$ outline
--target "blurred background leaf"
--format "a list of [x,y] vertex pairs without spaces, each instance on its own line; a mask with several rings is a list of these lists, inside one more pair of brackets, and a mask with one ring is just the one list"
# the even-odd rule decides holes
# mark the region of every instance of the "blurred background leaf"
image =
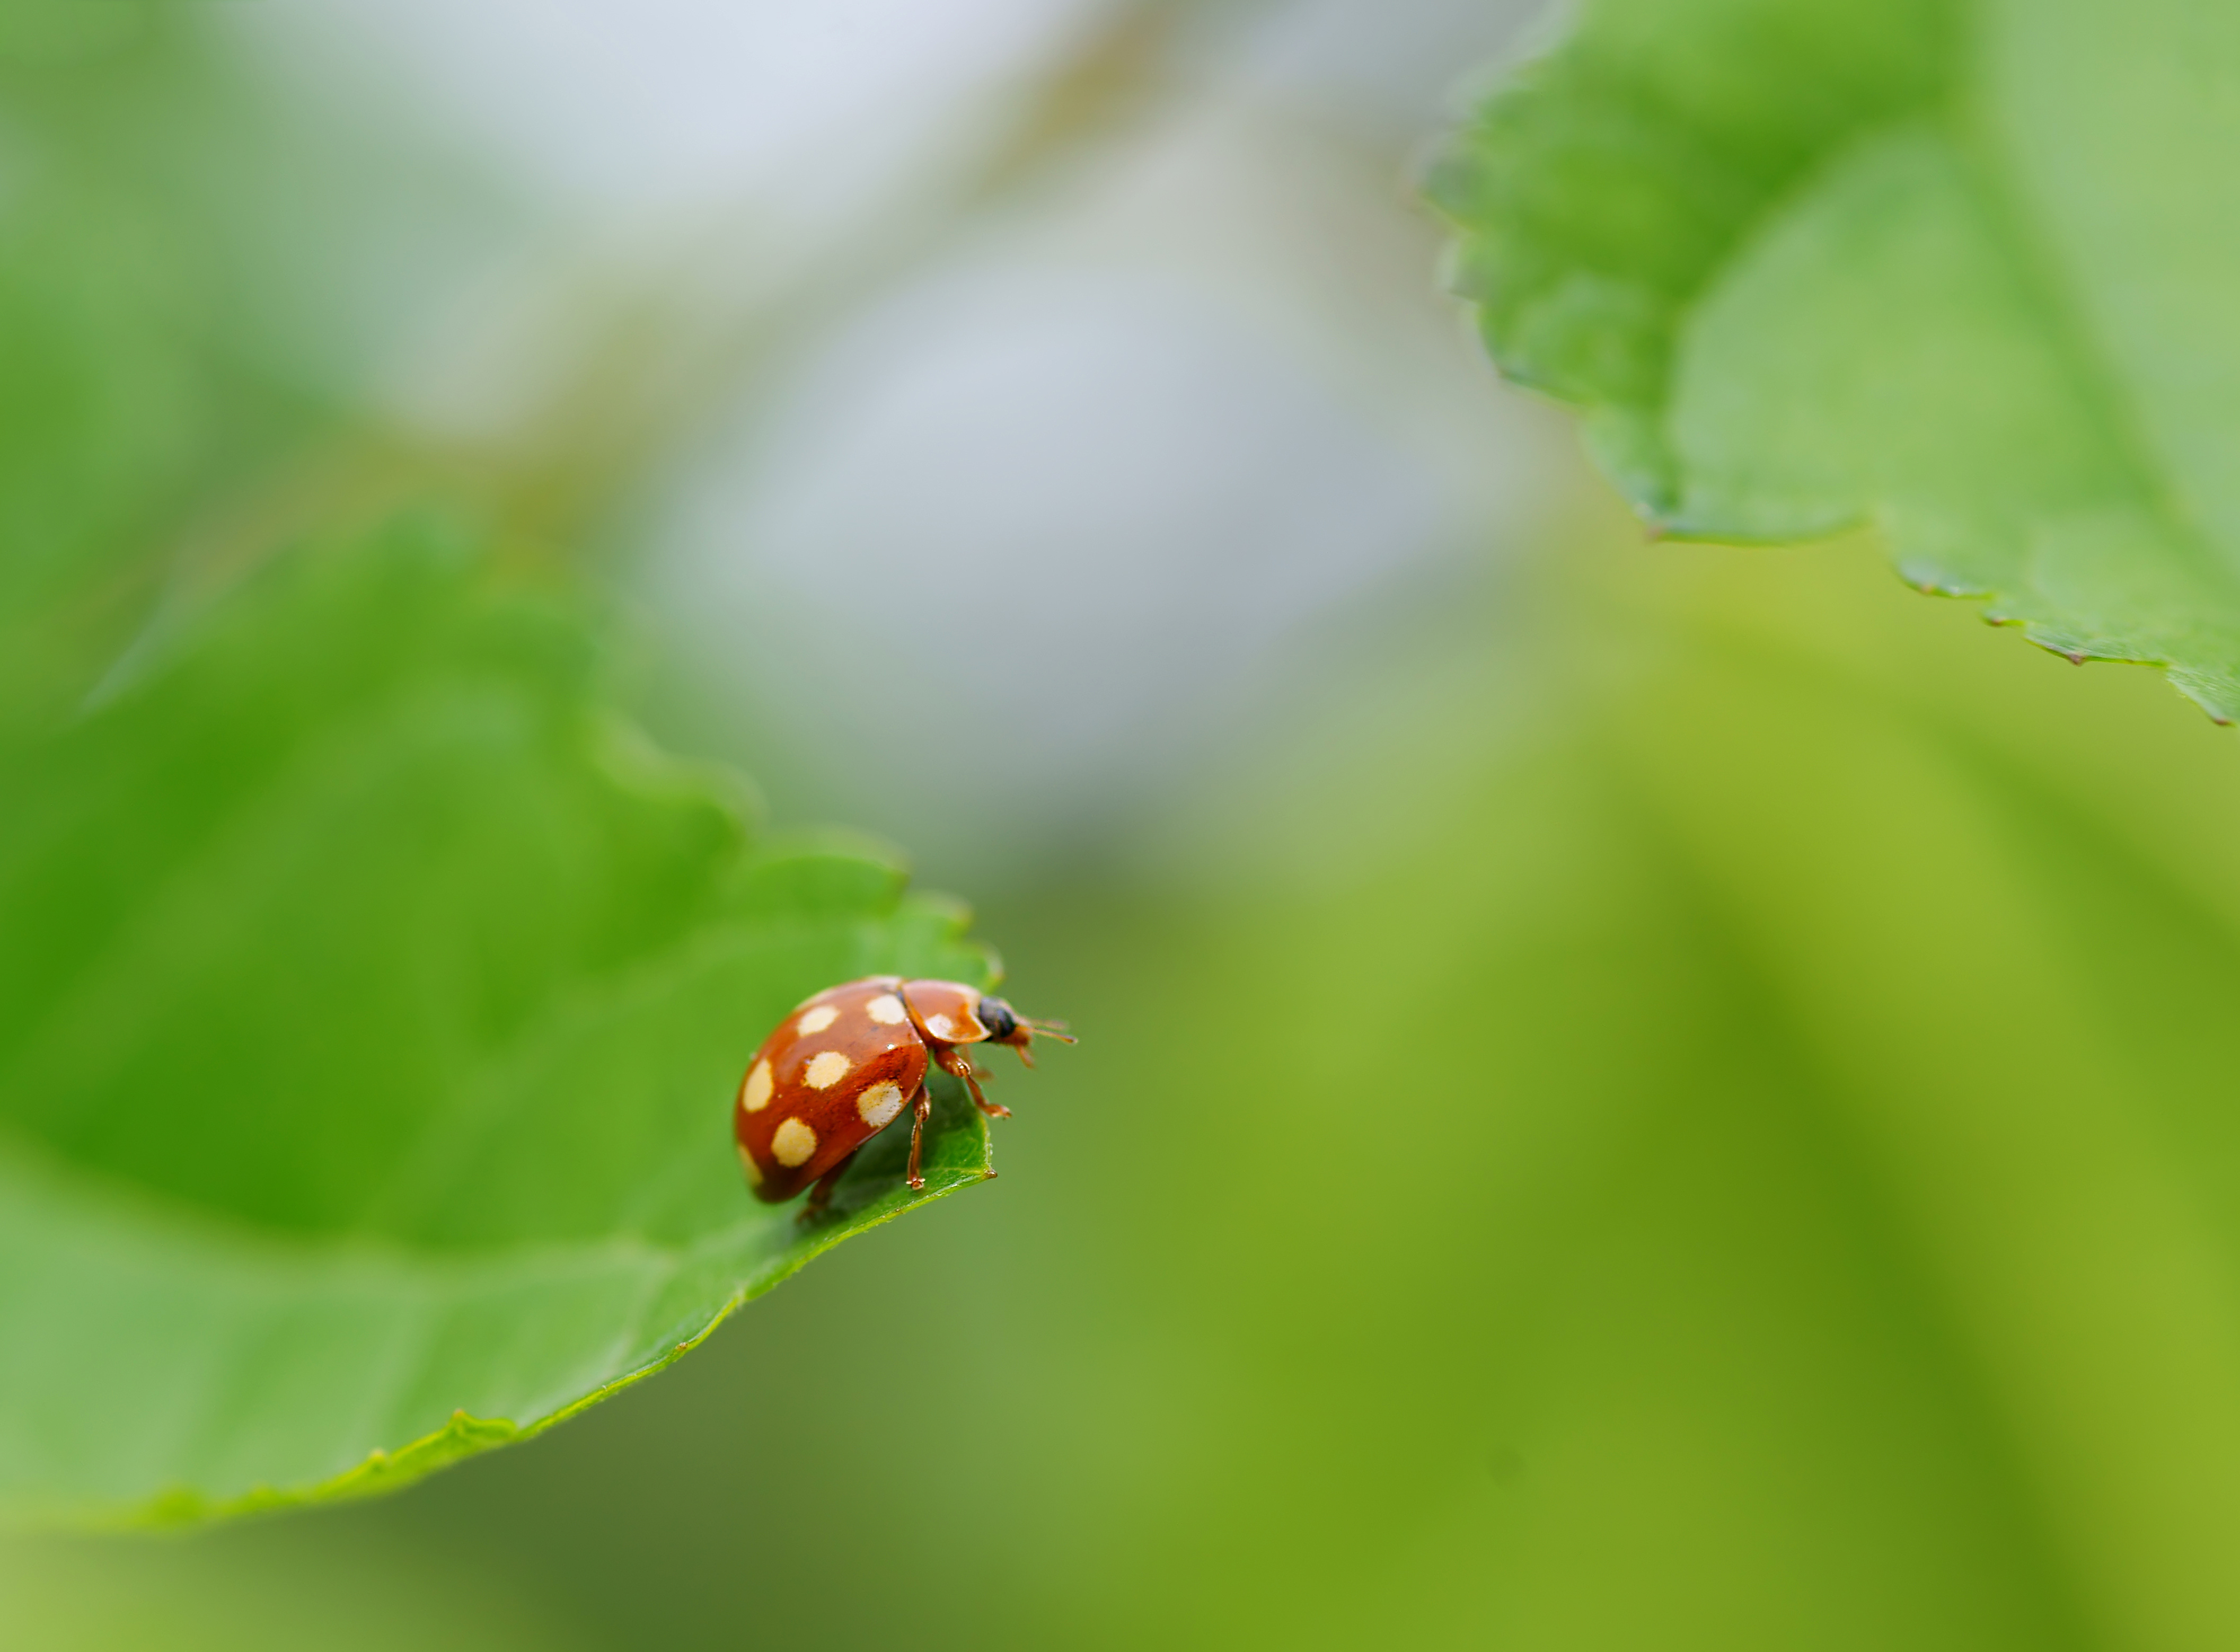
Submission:
[[350,1554],[299,1540],[285,1527],[257,1532],[243,1552],[217,1558],[192,1547],[143,1549],[124,1567],[108,1553],[52,1542],[17,1543],[0,1557],[0,1632],[10,1643],[51,1652],[120,1652],[126,1648],[163,1648],[174,1652],[280,1652],[312,1644],[351,1652],[411,1646],[460,1652],[504,1652],[575,1645],[558,1615],[534,1602],[509,1597],[467,1568],[450,1567],[380,1542]]
[[2138,8],[2092,0],[1977,6],[1934,1],[1863,8],[1828,0],[1595,0],[1568,41],[1497,93],[1434,170],[1431,193],[1461,228],[1456,286],[1477,303],[1490,350],[1511,376],[1581,405],[1602,458],[1646,519],[1691,538],[1790,542],[1871,523],[1908,580],[1926,589],[1988,598],[1990,614],[2071,656],[2155,663],[2221,721],[2240,716],[2240,503],[2229,456],[2240,415],[2240,332],[2226,297],[2240,271],[2230,157],[2240,127],[2223,86],[2240,53],[2240,14],[2173,1]]

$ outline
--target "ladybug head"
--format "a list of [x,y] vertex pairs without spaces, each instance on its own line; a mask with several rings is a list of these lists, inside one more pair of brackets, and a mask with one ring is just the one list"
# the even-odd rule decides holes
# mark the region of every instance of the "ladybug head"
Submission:
[[977,1018],[989,1033],[988,1042],[1007,1045],[1017,1050],[1023,1062],[1030,1066],[1034,1064],[1029,1049],[1037,1034],[1067,1043],[1076,1042],[1063,1029],[1063,1023],[1033,1021],[1018,1016],[1004,1000],[984,996],[978,1005]]
[[1004,1000],[992,996],[983,996],[977,1009],[977,1018],[988,1030],[990,1042],[1023,1048],[1031,1038],[1031,1030]]

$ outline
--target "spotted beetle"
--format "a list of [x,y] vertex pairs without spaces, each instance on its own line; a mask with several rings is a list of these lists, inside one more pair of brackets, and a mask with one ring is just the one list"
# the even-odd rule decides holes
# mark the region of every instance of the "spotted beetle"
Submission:
[[734,1108],[735,1133],[743,1169],[755,1195],[767,1202],[783,1202],[814,1184],[804,1217],[820,1212],[857,1151],[911,1107],[913,1115],[908,1185],[922,1189],[921,1154],[930,1102],[924,1081],[934,1064],[963,1081],[983,1115],[1009,1117],[1009,1109],[987,1101],[978,1081],[985,1076],[963,1049],[981,1042],[1010,1046],[1031,1067],[1030,1042],[1037,1034],[1073,1042],[1056,1024],[1022,1018],[1003,1001],[955,982],[879,975],[828,989],[803,1001],[764,1041],[740,1085]]

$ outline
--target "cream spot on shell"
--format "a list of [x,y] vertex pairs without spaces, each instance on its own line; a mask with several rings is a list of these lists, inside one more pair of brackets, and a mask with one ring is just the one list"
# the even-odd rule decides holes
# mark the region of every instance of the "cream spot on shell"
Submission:
[[956,1029],[951,1021],[946,1016],[936,1016],[927,1018],[925,1024],[927,1029],[937,1039],[949,1040],[954,1037]]
[[823,1031],[839,1019],[840,1010],[829,1003],[809,1009],[801,1016],[797,1023],[798,1032],[803,1035],[813,1035]]
[[817,1053],[808,1064],[804,1076],[809,1087],[820,1089],[830,1089],[850,1070],[852,1063],[847,1056],[837,1051],[828,1051]]
[[770,1102],[774,1087],[769,1062],[765,1059],[757,1062],[748,1075],[743,1089],[741,1099],[743,1109],[750,1114],[759,1110]]
[[883,1082],[869,1088],[859,1096],[857,1103],[859,1113],[866,1123],[875,1129],[883,1128],[897,1116],[903,1104],[903,1092],[898,1085],[890,1082]]
[[783,1122],[773,1134],[770,1151],[779,1163],[788,1168],[797,1168],[808,1161],[817,1149],[817,1137],[813,1129],[797,1117],[790,1117]]
[[907,1018],[907,1012],[900,998],[896,995],[889,993],[872,999],[866,1006],[866,1011],[873,1022],[883,1025],[901,1025]]
[[737,1149],[742,1167],[746,1178],[750,1185],[759,1186],[763,1179],[760,1169],[749,1149],[742,1142]]

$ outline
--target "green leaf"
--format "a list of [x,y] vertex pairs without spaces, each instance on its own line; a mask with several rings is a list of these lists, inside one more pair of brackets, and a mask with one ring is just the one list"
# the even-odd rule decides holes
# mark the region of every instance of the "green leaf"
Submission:
[[1872,523],[1908,579],[1926,589],[1989,598],[1990,616],[2070,656],[2154,663],[2221,721],[2240,716],[2240,109],[2224,90],[2240,67],[2240,11],[2171,0],[2010,0],[1964,7],[1951,0],[1597,0],[1559,50],[1519,72],[1435,167],[1430,192],[1462,230],[1456,271],[1503,370],[1585,409],[1590,440],[1637,509],[1664,530],[1695,538],[1789,542]]
[[432,527],[404,525],[363,543],[290,556],[202,619],[145,644],[77,716],[0,749],[0,1512],[46,1520],[177,1519],[392,1486],[459,1456],[539,1429],[675,1358],[733,1309],[843,1238],[991,1173],[977,1113],[944,1091],[919,1196],[901,1182],[906,1131],[879,1138],[813,1229],[749,1197],[729,1136],[729,1098],[753,1045],[795,1002],[830,983],[884,969],[985,978],[955,911],[903,894],[897,871],[863,856],[813,848],[755,849],[721,781],[659,758],[601,709],[584,627],[559,603],[514,589]]

